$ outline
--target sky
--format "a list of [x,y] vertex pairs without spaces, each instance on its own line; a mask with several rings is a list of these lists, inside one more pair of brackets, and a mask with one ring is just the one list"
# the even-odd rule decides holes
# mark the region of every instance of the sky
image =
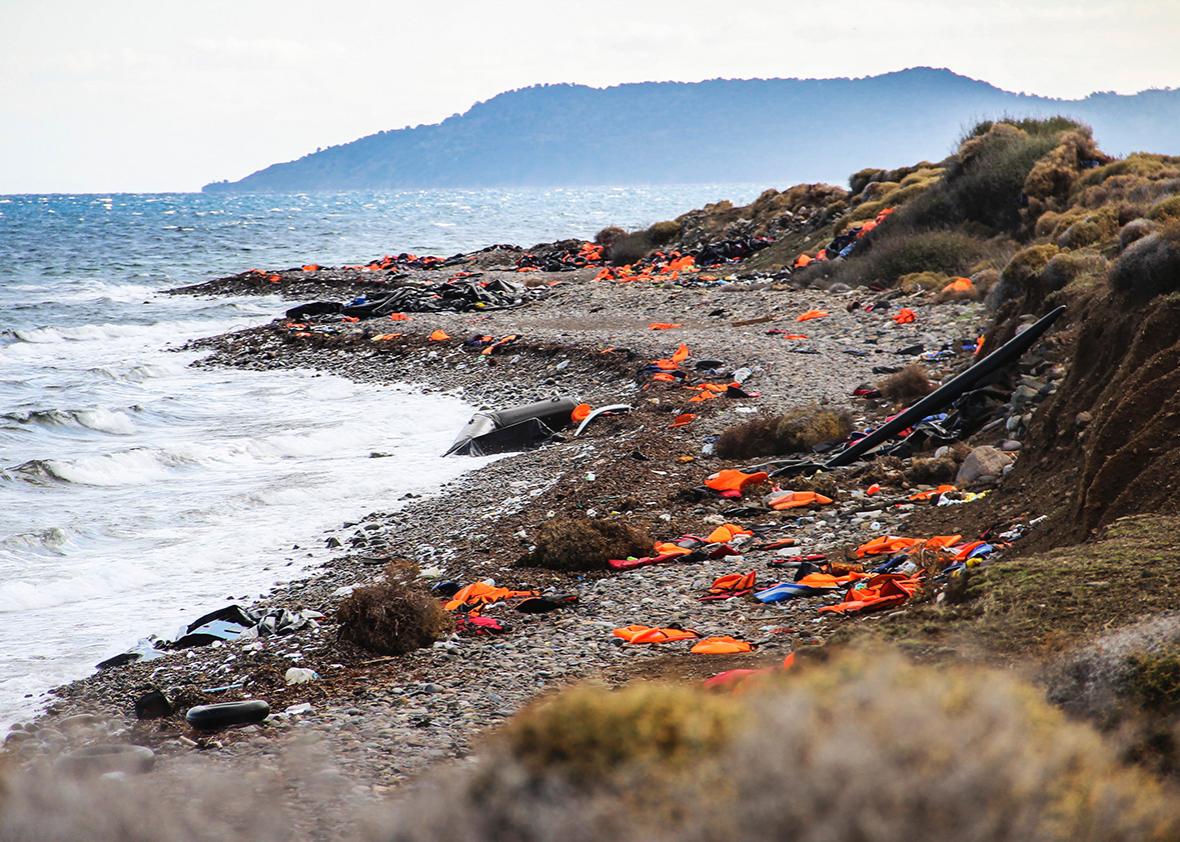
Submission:
[[596,0],[592,3],[528,0],[417,2],[395,0],[0,0],[0,193],[194,191],[209,181],[239,178],[265,166],[386,129],[439,121],[497,93],[538,83],[573,82],[602,86],[626,82],[717,78],[866,76],[914,66],[945,67],[1012,91],[1075,99],[1097,90],[1131,93],[1150,87],[1180,87],[1180,0],[840,0],[744,0],[728,3],[669,0]]

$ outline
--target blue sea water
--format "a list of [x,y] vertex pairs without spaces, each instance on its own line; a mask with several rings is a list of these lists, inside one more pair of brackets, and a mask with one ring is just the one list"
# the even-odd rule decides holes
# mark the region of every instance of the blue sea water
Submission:
[[[163,290],[257,267],[357,263],[397,251],[447,255],[505,241],[526,245],[567,237],[588,237],[608,223],[636,228],[722,198],[745,202],[758,195],[759,185],[228,195],[0,195],[0,727],[26,717],[44,702],[47,688],[80,676],[150,632],[170,637],[180,625],[230,600],[246,600],[322,561],[323,532],[376,509],[389,510],[406,491],[422,492],[480,463],[438,457],[470,412],[460,398],[295,371],[255,372],[190,368],[199,353],[174,350],[191,339],[267,322],[286,306],[274,296],[204,300],[160,294]],[[367,458],[372,451],[397,452],[398,460]]]

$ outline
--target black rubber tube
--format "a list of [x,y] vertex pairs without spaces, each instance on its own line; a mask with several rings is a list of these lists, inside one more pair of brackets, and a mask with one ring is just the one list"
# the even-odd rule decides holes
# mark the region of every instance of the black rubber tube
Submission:
[[148,772],[154,765],[155,759],[154,751],[146,747],[132,744],[102,744],[83,747],[62,756],[55,766],[65,772],[82,775],[95,775],[113,772],[134,773]]
[[1067,307],[1063,305],[1056,308],[993,352],[876,430],[835,455],[824,464],[825,469],[848,465],[895,434],[948,405],[981,380],[1023,355],[1065,311]]
[[185,716],[186,720],[192,727],[203,730],[211,730],[238,724],[256,723],[266,718],[270,712],[269,704],[261,699],[196,706],[189,709]]

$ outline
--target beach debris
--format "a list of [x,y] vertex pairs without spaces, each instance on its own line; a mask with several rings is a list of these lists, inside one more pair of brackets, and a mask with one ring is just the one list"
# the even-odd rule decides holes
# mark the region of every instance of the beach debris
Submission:
[[284,675],[285,682],[288,686],[298,684],[308,683],[319,679],[320,675],[314,670],[307,668],[292,667],[287,670]]
[[139,774],[150,771],[155,763],[155,753],[147,747],[131,744],[100,744],[87,746],[71,751],[58,759],[54,768],[64,773],[79,776],[96,776],[110,773]]
[[195,706],[187,711],[185,718],[189,725],[198,730],[216,730],[234,725],[261,722],[270,714],[270,705],[264,700],[248,700]]
[[712,636],[702,639],[695,644],[690,649],[691,654],[713,654],[722,655],[739,654],[753,652],[754,645],[746,641],[737,639],[731,636]]
[[612,633],[614,637],[620,639],[626,644],[637,645],[666,643],[697,639],[701,637],[700,633],[675,626],[661,628],[637,624],[614,629]]
[[153,689],[137,698],[134,704],[134,710],[137,720],[147,720],[163,718],[169,716],[175,711],[171,702],[163,692],[157,689]]
[[[476,412],[444,455],[461,455],[478,456],[523,450],[537,446],[552,438],[558,431],[570,423],[578,402],[571,398],[554,398],[547,400],[501,410]],[[584,425],[595,413],[591,413],[583,422]],[[605,407],[599,412],[604,412],[609,408]]]

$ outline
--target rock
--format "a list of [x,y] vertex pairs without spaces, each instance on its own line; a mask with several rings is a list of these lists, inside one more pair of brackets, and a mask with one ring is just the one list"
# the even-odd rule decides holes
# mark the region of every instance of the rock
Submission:
[[1075,426],[1080,428],[1089,425],[1091,422],[1093,417],[1091,413],[1087,411],[1082,411],[1077,414],[1075,418]]
[[1012,458],[1001,450],[992,446],[981,446],[973,449],[964,460],[956,477],[955,484],[960,487],[967,487],[977,482],[983,477],[988,476],[995,477],[1001,475],[1005,466],[1011,462]]
[[1019,451],[1023,445],[1020,441],[1013,439],[1002,442],[1001,449],[1006,452],[1012,452]]

